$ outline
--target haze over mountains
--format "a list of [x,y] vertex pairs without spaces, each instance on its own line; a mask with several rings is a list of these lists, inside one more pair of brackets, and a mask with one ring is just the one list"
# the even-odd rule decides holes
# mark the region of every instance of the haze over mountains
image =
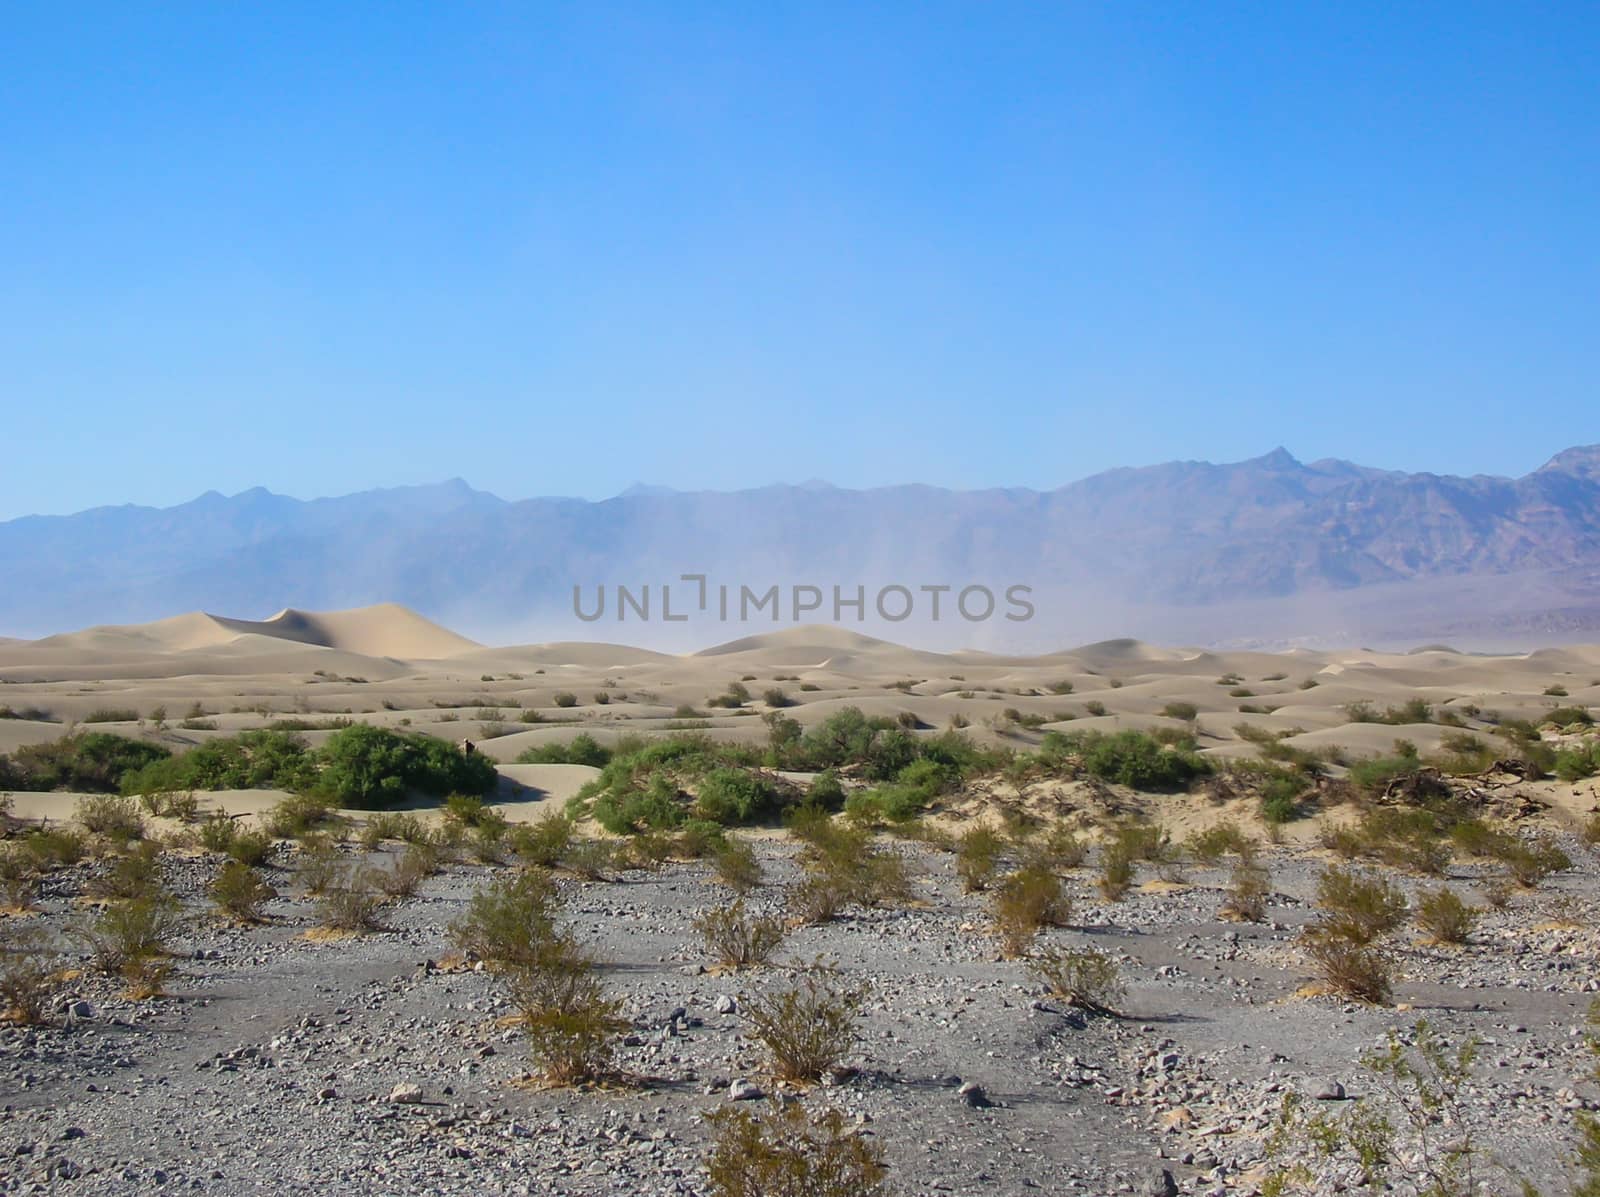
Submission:
[[[715,606],[680,624],[660,620],[660,585],[670,583],[680,613],[693,589],[680,574],[707,574],[709,586],[868,588],[867,619],[836,618],[828,605],[808,618],[931,646],[1039,651],[1108,636],[1218,644],[1405,643],[1448,639],[1464,645],[1512,646],[1600,637],[1600,445],[1567,450],[1524,478],[1442,476],[1376,470],[1337,460],[1303,464],[1284,450],[1228,465],[1188,462],[1109,471],[1055,490],[956,491],[917,485],[855,491],[814,483],[728,493],[672,491],[643,485],[606,502],[551,498],[507,502],[459,481],[304,501],[253,489],[228,498],[213,492],[171,509],[124,506],[0,523],[0,635],[34,637],[92,624],[143,622],[185,611],[317,610],[399,602],[484,641],[614,640],[679,648],[704,646],[775,626],[769,612],[745,623],[717,620]],[[1032,586],[1033,620],[967,622],[945,609],[942,621],[884,622],[871,611],[874,590],[887,585]],[[614,586],[654,591],[653,622],[616,618]],[[601,621],[583,622],[573,614],[574,585],[591,611],[600,585],[613,597]]]

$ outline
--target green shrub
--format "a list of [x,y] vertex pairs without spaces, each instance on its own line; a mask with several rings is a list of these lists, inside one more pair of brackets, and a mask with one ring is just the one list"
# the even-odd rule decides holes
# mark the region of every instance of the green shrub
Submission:
[[279,789],[296,792],[309,788],[316,780],[315,760],[302,736],[283,730],[253,730],[230,737],[217,737],[176,756],[165,755],[123,778],[121,787],[124,793],[139,795],[198,790],[209,791],[228,789]]
[[1030,963],[1030,970],[1049,987],[1052,994],[1074,1007],[1093,1013],[1113,1013],[1125,993],[1115,961],[1109,955],[1094,949],[1071,949],[1052,947],[1038,954]]
[[157,745],[104,732],[89,732],[70,735],[55,741],[24,746],[9,757],[0,756],[0,788],[34,792],[61,790],[94,793],[118,793],[127,775],[169,755],[167,750]]
[[559,896],[547,873],[537,869],[529,869],[494,881],[474,895],[464,916],[450,927],[451,938],[464,953],[490,963],[508,966],[535,962],[540,952],[553,936]]
[[1003,840],[993,829],[982,824],[966,830],[958,842],[956,870],[964,891],[970,893],[985,890],[998,867],[1004,846]]
[[198,837],[201,844],[207,851],[225,853],[230,851],[239,833],[237,825],[232,818],[222,811],[213,811],[201,822],[198,832]]
[[262,920],[264,903],[277,896],[277,891],[252,868],[237,861],[225,861],[212,884],[210,892],[213,901],[221,911],[230,917],[249,924]]
[[0,922],[0,1012],[22,1026],[39,1026],[47,1022],[51,999],[58,985],[55,954],[48,944],[41,930],[13,918]]
[[226,850],[229,856],[243,864],[254,866],[262,865],[271,853],[273,846],[273,838],[263,830],[236,832]]
[[140,843],[130,852],[113,858],[106,869],[93,877],[86,888],[91,897],[113,900],[135,900],[157,896],[163,891],[159,848],[153,843]]
[[763,870],[751,845],[741,840],[729,839],[713,856],[713,867],[718,880],[740,894],[748,893],[762,882]]
[[1270,893],[1270,877],[1267,870],[1252,857],[1241,856],[1235,863],[1220,911],[1223,916],[1249,922],[1262,922],[1265,917],[1267,899]]
[[571,846],[575,833],[572,820],[561,812],[551,810],[534,823],[517,826],[510,834],[510,846],[512,851],[527,864],[542,868],[553,868],[560,864]]
[[612,752],[598,743],[592,735],[581,733],[563,743],[549,743],[532,746],[524,750],[516,759],[518,763],[535,764],[576,764],[602,768],[612,760]]
[[846,793],[835,772],[830,769],[818,773],[807,788],[806,803],[823,811],[836,812],[844,808]]
[[1390,959],[1384,952],[1368,944],[1313,929],[1302,937],[1302,946],[1316,974],[1331,991],[1342,996],[1374,1004],[1388,1004],[1392,990]]
[[748,913],[743,898],[726,907],[715,907],[696,917],[693,925],[701,935],[708,951],[717,964],[732,970],[765,965],[785,938],[785,930],[780,920],[753,916]]
[[744,770],[723,767],[711,770],[700,782],[694,805],[695,812],[698,817],[723,825],[743,825],[777,816],[783,804],[782,798],[776,789],[764,779]]
[[320,926],[327,930],[360,933],[381,929],[379,914],[382,903],[377,870],[353,865],[341,870],[334,881],[319,896],[316,906]]
[[97,915],[83,918],[68,927],[67,934],[82,944],[90,952],[96,969],[108,975],[129,975],[129,969],[148,959],[165,953],[167,941],[178,929],[180,921],[176,902],[168,895],[161,894],[130,901],[110,904]]
[[781,1081],[814,1082],[843,1062],[856,1040],[858,1015],[867,997],[865,989],[845,985],[833,971],[815,967],[805,970],[794,983],[744,996],[739,1008],[752,1036],[766,1047],[772,1076]]
[[112,840],[124,842],[142,839],[145,832],[144,820],[132,802],[110,795],[99,795],[80,799],[74,810],[74,818],[89,834],[100,835]]
[[309,795],[291,795],[276,804],[261,817],[262,829],[269,836],[275,838],[297,838],[326,829],[343,827],[343,821],[323,799]]
[[536,954],[513,962],[504,974],[512,1004],[518,1009],[534,1060],[549,1081],[558,1084],[571,1084],[600,1077],[608,1070],[618,1036],[630,1025],[620,1017],[622,1003],[607,994],[592,962],[569,935],[551,933]]
[[707,1116],[717,1135],[705,1165],[713,1197],[879,1197],[886,1192],[883,1182],[887,1172],[882,1151],[847,1129],[843,1116],[835,1109],[810,1117],[801,1105],[772,1101],[761,1118],[741,1109],[720,1109]]
[[991,900],[991,913],[1003,952],[1009,959],[1024,956],[1039,931],[1046,926],[1063,926],[1070,919],[1071,903],[1054,873],[1038,868],[1025,868],[1006,876],[994,888]]
[[1174,701],[1166,704],[1162,709],[1161,714],[1165,717],[1185,722],[1192,722],[1198,717],[1199,709],[1195,703]]
[[1404,922],[1408,907],[1403,893],[1382,879],[1336,868],[1327,868],[1319,877],[1317,902],[1324,912],[1320,925],[1324,935],[1366,946],[1383,934],[1396,928]]
[[1150,735],[1134,729],[1108,734],[1091,732],[1068,735],[1057,732],[1080,757],[1083,769],[1093,777],[1143,790],[1160,790],[1180,788],[1193,779],[1210,771],[1210,763],[1189,747],[1166,748]]
[[1466,905],[1450,888],[1442,887],[1435,891],[1422,893],[1419,897],[1416,914],[1418,925],[1438,943],[1449,944],[1463,944],[1467,941],[1479,912]]
[[577,696],[569,692],[557,692],[552,699],[553,705],[562,709],[569,709],[577,706]]
[[1591,744],[1558,751],[1555,758],[1553,771],[1556,777],[1564,782],[1573,783],[1589,778],[1600,772],[1600,744]]
[[414,790],[439,799],[451,794],[484,795],[496,785],[498,776],[493,763],[477,753],[467,754],[454,745],[432,737],[399,733],[361,723],[333,733],[318,755],[322,765],[317,784],[318,791],[341,806],[362,809],[374,809],[397,805]]

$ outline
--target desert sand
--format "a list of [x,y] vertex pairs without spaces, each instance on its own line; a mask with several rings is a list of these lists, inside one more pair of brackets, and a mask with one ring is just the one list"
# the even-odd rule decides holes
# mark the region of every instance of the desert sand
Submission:
[[[1558,840],[1574,865],[1498,903],[1493,865],[1459,857],[1433,878],[1384,867],[1412,905],[1443,884],[1482,907],[1468,942],[1447,947],[1408,924],[1385,941],[1394,976],[1393,999],[1368,1005],[1311,986],[1301,934],[1316,916],[1323,829],[1356,817],[1345,805],[1269,830],[1255,797],[1212,789],[1147,794],[1082,778],[1021,787],[992,776],[945,797],[919,838],[876,837],[909,870],[910,897],[793,925],[773,967],[730,974],[709,958],[692,920],[732,901],[706,860],[674,858],[591,873],[558,866],[563,922],[592,954],[627,1023],[616,1082],[573,1091],[540,1082],[495,971],[462,964],[449,930],[478,890],[518,868],[515,859],[449,857],[362,936],[327,940],[304,868],[310,847],[281,839],[257,870],[277,890],[256,923],[220,919],[208,896],[224,860],[171,818],[146,820],[169,840],[161,881],[184,911],[162,995],[133,995],[78,953],[44,1027],[0,1026],[0,1192],[266,1192],[706,1195],[707,1113],[756,1106],[763,1091],[841,1111],[851,1131],[883,1152],[895,1194],[1253,1194],[1273,1167],[1272,1134],[1287,1093],[1337,1113],[1381,1098],[1360,1057],[1426,1018],[1451,1042],[1482,1041],[1458,1128],[1551,1193],[1571,1183],[1576,1111],[1600,1109],[1580,1033],[1597,977],[1595,783],[1497,777],[1484,782],[1488,813]],[[1113,640],[1034,657],[922,652],[831,627],[792,627],[677,656],[610,643],[480,646],[397,606],[318,614],[288,610],[260,622],[202,614],[0,644],[0,753],[89,729],[143,738],[179,751],[218,736],[285,722],[318,744],[344,719],[471,741],[498,766],[492,807],[516,824],[559,810],[599,771],[583,765],[515,763],[524,748],[586,732],[603,742],[690,728],[721,740],[764,742],[774,708],[808,727],[849,705],[933,735],[954,727],[980,742],[1027,751],[1052,730],[1174,729],[1220,760],[1254,756],[1256,729],[1332,755],[1331,775],[1404,739],[1426,755],[1463,734],[1494,744],[1493,723],[1600,704],[1600,649],[1581,647],[1484,657],[1434,645],[1414,652],[1218,652]],[[1115,1017],[1074,1009],[996,945],[988,894],[967,890],[943,835],[1031,804],[1028,812],[1096,833],[1137,813],[1179,842],[1226,819],[1257,838],[1268,886],[1257,922],[1228,916],[1229,865],[1191,855],[1140,867],[1130,894],[1111,901],[1096,886],[1105,840],[1060,873],[1073,913],[1037,944],[1108,953],[1126,985]],[[815,1086],[775,1084],[743,1018],[747,998],[816,959],[828,959],[871,993],[847,1065]],[[0,917],[0,929],[44,928],[68,951],[110,854],[44,874],[30,905]],[[748,897],[751,912],[785,919],[808,865],[788,832],[741,829],[765,875]],[[73,820],[80,795],[26,792],[10,798],[11,834]],[[260,790],[203,793],[200,806],[252,825],[288,795]],[[405,845],[360,843],[361,811],[337,851],[349,865],[395,868]],[[1428,722],[1352,721],[1351,703],[1382,712],[1422,699]],[[709,705],[736,682],[750,693],[737,708]],[[415,800],[408,808],[437,829],[439,804]]]

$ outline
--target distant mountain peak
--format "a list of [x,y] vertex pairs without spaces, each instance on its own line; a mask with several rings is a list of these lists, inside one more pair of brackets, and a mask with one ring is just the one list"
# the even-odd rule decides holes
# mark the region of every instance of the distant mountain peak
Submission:
[[636,482],[615,496],[622,499],[670,497],[681,492],[667,486],[642,482]]
[[1571,475],[1593,481],[1600,481],[1600,444],[1572,447],[1553,456],[1537,473],[1541,474],[1558,473]]
[[1279,471],[1298,470],[1302,468],[1302,464],[1284,446],[1279,446],[1263,456],[1248,461],[1243,464]]

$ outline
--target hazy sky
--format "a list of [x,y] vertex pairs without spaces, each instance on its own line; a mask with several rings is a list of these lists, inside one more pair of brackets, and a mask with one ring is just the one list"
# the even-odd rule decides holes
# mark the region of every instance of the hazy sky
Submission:
[[1107,467],[1177,458],[1242,459],[1274,447],[1398,468],[1523,473],[1568,444],[1600,441],[1600,86],[1600,9],[1592,4],[690,4],[33,4],[8,7],[0,57],[0,517],[126,501],[166,504],[258,484],[303,497],[458,476],[505,496],[614,494],[635,480],[717,489],[820,477],[851,487],[896,482],[1051,487]]

